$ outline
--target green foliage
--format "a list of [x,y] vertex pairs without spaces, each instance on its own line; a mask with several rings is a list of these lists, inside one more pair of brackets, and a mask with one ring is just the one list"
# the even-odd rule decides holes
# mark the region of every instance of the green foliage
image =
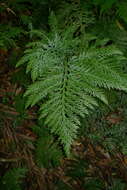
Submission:
[[91,190],[95,189],[93,190],[101,190],[105,187],[104,186],[103,182],[96,177],[90,175],[89,172],[89,164],[86,160],[79,158],[81,157],[76,156],[71,162],[71,164],[67,167],[66,174],[67,176],[71,177],[71,181],[73,184],[73,181],[79,181],[80,179],[80,188],[82,189]]
[[95,17],[93,13],[89,7],[89,6],[88,2],[82,1],[75,1],[71,0],[70,2],[64,1],[61,2],[58,6],[58,10],[55,11],[57,16],[58,22],[60,25],[60,27],[64,28],[69,26],[73,24],[74,25],[76,25],[78,30],[77,32],[84,32],[86,27],[90,26],[94,23]]
[[59,145],[56,143],[53,137],[49,132],[48,129],[44,128],[44,127],[42,128],[38,126],[34,126],[33,129],[34,133],[38,135],[38,140],[37,138],[35,146],[36,144],[35,156],[37,163],[40,167],[49,168],[55,167],[59,165],[60,163],[60,161],[63,155]]
[[127,24],[127,14],[126,10],[127,8],[127,1],[125,0],[125,1],[118,3],[118,8],[117,13],[120,18],[124,20],[124,22],[126,22]]
[[18,94],[15,98],[15,103],[14,107],[16,108],[16,111],[21,113],[24,112],[25,102],[25,101],[22,96],[21,93],[19,96]]
[[116,21],[115,22],[112,18],[110,21],[107,21],[107,19],[102,20],[104,21],[101,20],[97,21],[95,25],[93,27],[92,31],[89,31],[93,33],[93,35],[97,35],[99,39],[101,39],[106,38],[110,40],[110,43],[112,43],[116,45],[116,47],[117,47],[123,52],[126,57],[127,53],[126,55],[127,51],[127,32],[123,26],[118,20]]
[[117,0],[111,0],[109,1],[105,0],[107,1],[103,0],[92,0],[94,4],[100,6],[101,12],[103,12],[107,11],[112,8],[113,4],[117,3],[119,1]]
[[[127,154],[127,147],[126,145],[127,141],[126,139],[127,137],[125,123],[122,123],[118,125],[113,125],[111,126],[106,123],[106,121],[101,121],[100,124],[96,123],[97,126],[94,126],[93,129],[90,129],[87,123],[84,127],[86,131],[87,132],[83,132],[87,135],[86,136],[90,138],[92,143],[95,144],[99,144],[105,148],[108,151],[114,153],[112,152],[120,151],[124,153],[125,154]],[[87,124],[87,128],[86,126]]]
[[126,188],[126,184],[119,179],[115,179],[113,182],[113,185],[112,186],[107,189],[109,190],[125,190]]
[[[27,63],[27,72],[31,72],[31,76],[34,83],[29,87],[25,94],[28,97],[27,106],[32,106],[41,101],[42,105],[40,107],[40,118],[45,118],[45,124],[50,127],[52,132],[59,136],[59,138],[64,145],[66,153],[68,154],[72,143],[76,136],[76,131],[80,125],[79,116],[84,118],[86,114],[88,114],[90,109],[94,109],[94,107],[98,106],[97,99],[99,99],[107,104],[106,98],[104,94],[104,89],[111,89],[113,88],[126,91],[127,87],[126,82],[127,82],[126,75],[120,71],[120,65],[124,59],[122,52],[120,51],[112,45],[106,45],[109,40],[103,40],[99,41],[94,37],[85,34],[83,44],[80,39],[81,38],[74,37],[75,27],[71,26],[65,31],[59,32],[57,28],[53,29],[53,31],[47,35],[42,33],[41,40],[28,44],[28,48],[25,52],[25,54],[22,59],[18,62],[17,66]],[[55,26],[56,19],[52,23],[51,28]],[[91,44],[94,38],[95,43],[91,47]]]
[[9,49],[11,47],[16,47],[16,43],[15,40],[18,36],[19,38],[22,33],[23,33],[23,29],[22,29],[19,27],[14,27],[5,25],[1,25],[3,26],[0,26],[0,48],[7,49]]
[[22,168],[14,168],[9,170],[8,170],[3,177],[0,178],[0,185],[1,189],[8,190],[20,190],[22,189],[21,186],[22,181],[21,180],[25,177],[26,169]]
[[[16,83],[15,82],[22,86],[26,88],[29,84],[30,82],[30,76],[26,75],[25,70],[25,69],[23,66],[21,69],[13,74],[11,79],[12,83]],[[10,62],[9,63],[10,65]]]
[[88,163],[84,161],[84,160],[77,157],[74,161],[73,160],[69,169],[68,169],[66,173],[67,175],[72,177],[72,179],[85,179],[83,178],[87,176]]
[[120,151],[121,152],[125,155],[127,154],[127,132],[126,128],[127,116],[127,112],[126,105],[127,101],[126,98],[126,94],[123,94],[117,93],[115,99],[112,93],[113,100],[109,100],[111,107],[109,108],[105,106],[100,109],[95,112],[94,112],[89,116],[81,121],[82,125],[79,131],[79,136],[84,136],[89,138],[94,145],[97,144],[103,147],[106,151],[111,153],[113,154]]
[[[15,66],[17,59],[23,54],[25,43],[29,42],[23,56],[17,65],[22,67],[12,74],[11,81],[17,86],[21,85],[22,91],[15,97],[15,92],[10,90],[6,82],[7,87],[0,92],[0,100],[2,100],[0,105],[2,122],[0,121],[1,132],[0,147],[4,141],[3,137],[7,134],[8,140],[5,139],[5,149],[9,142],[6,155],[6,162],[4,167],[0,160],[0,167],[2,176],[0,178],[0,189],[14,190],[29,189],[29,182],[35,177],[30,188],[34,190],[38,188],[40,178],[48,179],[48,183],[53,179],[52,190],[63,189],[71,190],[75,189],[98,190],[125,190],[126,186],[123,180],[115,179],[114,171],[111,171],[111,183],[95,177],[94,168],[85,160],[78,157],[69,160],[71,165],[64,169],[59,165],[65,161],[60,162],[63,157],[63,148],[60,143],[64,146],[65,151],[69,155],[71,146],[73,142],[77,137],[77,129],[78,131],[78,137],[87,139],[96,146],[96,143],[110,155],[120,152],[127,155],[127,134],[126,130],[127,114],[126,107],[127,103],[125,94],[121,105],[123,91],[127,92],[127,65],[126,61],[127,53],[127,33],[126,29],[127,17],[127,0],[122,1],[118,0],[65,0],[61,1],[57,0],[2,0],[0,3],[0,48],[2,55],[0,61],[8,64],[4,71],[6,76],[9,70]],[[24,146],[24,153],[31,156],[26,159],[31,159],[32,167],[29,178],[23,182],[25,176],[26,170],[21,168],[13,168],[13,164],[8,162],[8,150],[9,152],[9,159],[17,147],[20,151],[19,139]],[[115,113],[117,109],[123,111],[120,117],[120,122],[112,123],[107,118]],[[40,126],[34,118],[31,119],[31,112],[36,112],[37,107],[40,107]],[[58,171],[62,168],[63,176],[66,169],[66,175],[59,178],[56,167],[59,167]],[[26,111],[24,106],[27,98],[26,107],[37,105],[34,109]],[[30,125],[35,123],[32,131],[22,125]],[[28,88],[23,99],[22,94],[27,86]],[[43,168],[49,175],[43,177]],[[3,121],[7,119],[5,131]],[[8,107],[12,107],[11,111],[6,113]],[[25,66],[27,71],[30,75],[25,74]],[[4,91],[10,94],[4,96]],[[49,183],[46,188],[51,189]],[[50,172],[55,173],[54,178]],[[28,78],[31,74],[32,81]],[[14,108],[18,113],[13,112]],[[4,152],[0,150],[4,157]],[[116,121],[119,115],[116,115]],[[5,113],[1,111],[5,109]],[[41,121],[45,122],[42,125]],[[82,156],[85,156],[83,151]],[[11,70],[9,78],[12,72]],[[37,177],[37,183],[35,182]]]
[[92,3],[97,7],[95,8],[99,7],[100,14],[104,14],[111,15],[116,19],[116,18],[125,22],[126,24],[127,20],[127,10],[126,12],[127,6],[127,1],[125,0],[123,2],[119,0],[109,0],[111,1],[105,0],[92,0]]

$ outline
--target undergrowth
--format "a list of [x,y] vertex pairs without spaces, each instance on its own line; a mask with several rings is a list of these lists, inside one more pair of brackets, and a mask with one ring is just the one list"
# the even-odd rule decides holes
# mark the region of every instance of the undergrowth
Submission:
[[127,6],[127,1],[114,0],[110,1],[92,0],[93,1],[84,0],[68,0],[60,1],[44,0],[39,1],[19,0],[9,1],[5,0],[0,2],[0,64],[1,68],[0,73],[0,83],[1,87],[0,92],[0,189],[15,190],[51,190],[71,190],[75,189],[98,190],[126,190],[127,186],[127,180],[126,167],[127,163],[126,128],[127,113],[126,108],[127,103],[126,99],[127,83],[127,59],[127,30],[126,26],[127,18],[126,10]]

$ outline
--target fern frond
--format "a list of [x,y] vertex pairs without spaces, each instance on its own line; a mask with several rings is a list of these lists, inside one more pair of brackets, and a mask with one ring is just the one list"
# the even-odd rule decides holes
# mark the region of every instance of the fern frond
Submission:
[[12,27],[8,25],[1,25],[0,28],[0,48],[5,48],[16,47],[16,40],[14,40],[20,36],[24,33],[23,29],[22,29],[19,27]]
[[43,129],[39,126],[35,126],[34,125],[33,130],[37,135],[38,137],[36,141],[36,146],[35,155],[36,161],[39,166],[47,168],[54,167],[58,166],[60,163],[60,159],[63,157],[62,152],[59,146],[52,136],[47,128],[43,128]]
[[126,22],[127,24],[127,11],[126,13],[127,5],[127,1],[123,1],[125,2],[118,3],[117,6],[118,10],[117,8],[117,13],[120,18],[124,20],[124,22]]
[[21,190],[21,179],[25,177],[26,169],[24,168],[15,168],[11,169],[5,173],[5,175],[1,178],[0,185],[2,188],[2,189],[9,190],[7,189],[12,190]]
[[97,35],[99,34],[98,38],[102,38],[100,39],[106,38],[110,39],[113,43],[117,47],[123,52],[124,52],[126,56],[127,48],[126,49],[127,45],[127,33],[123,25],[117,20],[112,20],[108,21],[105,19],[104,21],[100,21],[96,23],[95,27],[92,29],[92,33],[95,32],[93,33]]
[[59,136],[60,141],[64,144],[65,150],[67,154],[69,154],[71,145],[73,141],[76,137],[77,130],[80,125],[80,117],[85,117],[86,113],[88,115],[90,110],[98,106],[97,98],[107,104],[107,100],[104,93],[104,89],[115,89],[127,91],[127,77],[120,70],[120,66],[121,62],[125,59],[122,53],[118,49],[113,46],[102,46],[105,42],[100,42],[90,47],[90,40],[86,40],[86,43],[83,49],[82,43],[79,39],[73,37],[73,29],[69,28],[67,32],[59,33],[52,32],[51,37],[48,33],[46,40],[42,40],[38,42],[31,43],[25,53],[24,57],[19,61],[18,65],[25,63],[27,63],[27,72],[31,72],[31,76],[34,82],[33,84],[29,86],[25,94],[28,98],[27,106],[32,106],[39,102],[43,105],[40,106],[40,118],[45,118],[45,124],[48,125],[52,132]]
[[79,32],[84,33],[85,29],[85,28],[94,23],[95,17],[93,13],[90,9],[88,3],[84,1],[74,1],[72,0],[68,2],[66,1],[62,1],[58,6],[58,10],[56,10],[56,12],[58,23],[58,25],[59,23],[61,28],[68,28],[68,26],[70,26],[74,25],[76,29],[78,29]]

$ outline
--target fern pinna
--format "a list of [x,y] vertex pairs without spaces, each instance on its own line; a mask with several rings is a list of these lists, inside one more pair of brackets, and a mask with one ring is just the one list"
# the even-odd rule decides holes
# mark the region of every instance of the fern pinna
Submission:
[[[107,100],[104,93],[104,90],[113,88],[121,90],[127,91],[127,79],[126,75],[120,71],[120,65],[124,58],[121,52],[112,45],[106,45],[107,40],[99,41],[97,39],[87,35],[81,39],[78,37],[74,37],[74,27],[70,26],[66,31],[60,32],[57,28],[51,27],[52,29],[51,33],[46,34],[38,32],[41,37],[40,41],[29,43],[24,55],[18,63],[17,66],[27,63],[27,72],[31,72],[31,75],[33,82],[28,88],[25,94],[28,97],[27,106],[32,106],[39,102],[40,102],[40,118],[45,118],[45,123],[50,128],[52,133],[58,135],[60,140],[64,146],[66,153],[69,154],[71,145],[76,136],[77,129],[80,125],[80,117],[84,117],[92,109],[98,106],[98,99],[107,104]],[[92,43],[96,41],[96,43]]]

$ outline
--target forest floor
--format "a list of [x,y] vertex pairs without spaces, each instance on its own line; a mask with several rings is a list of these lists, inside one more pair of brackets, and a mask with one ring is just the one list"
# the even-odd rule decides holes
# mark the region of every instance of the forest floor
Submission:
[[[96,179],[96,177],[102,180],[105,185],[111,185],[113,177],[121,179],[125,183],[127,183],[127,156],[119,152],[114,153],[106,152],[101,145],[95,145],[91,142],[89,138],[83,137],[79,140],[78,140],[73,144],[72,151],[76,158],[69,158],[63,157],[60,162],[59,166],[54,168],[40,168],[37,164],[34,155],[35,148],[34,144],[38,138],[36,134],[31,130],[31,126],[36,125],[37,117],[37,108],[36,106],[25,111],[25,104],[22,95],[24,91],[23,83],[20,77],[22,71],[11,66],[6,63],[6,52],[1,56],[0,71],[0,125],[1,123],[0,132],[0,176],[3,176],[10,168],[21,167],[24,165],[28,168],[27,176],[24,181],[25,185],[25,189],[30,190],[34,190],[36,189],[41,190],[44,186],[49,190],[55,189],[53,184],[61,182],[73,189],[82,190],[83,189],[84,177],[87,182],[89,178]],[[122,121],[122,116],[118,116],[114,119],[108,116],[108,120],[112,123],[118,123]],[[78,170],[82,168],[86,170],[87,176],[83,174]],[[72,173],[71,166],[75,166],[74,171]],[[83,164],[87,162],[87,166]],[[75,174],[79,172],[78,176]],[[18,75],[19,77],[17,81]]]

